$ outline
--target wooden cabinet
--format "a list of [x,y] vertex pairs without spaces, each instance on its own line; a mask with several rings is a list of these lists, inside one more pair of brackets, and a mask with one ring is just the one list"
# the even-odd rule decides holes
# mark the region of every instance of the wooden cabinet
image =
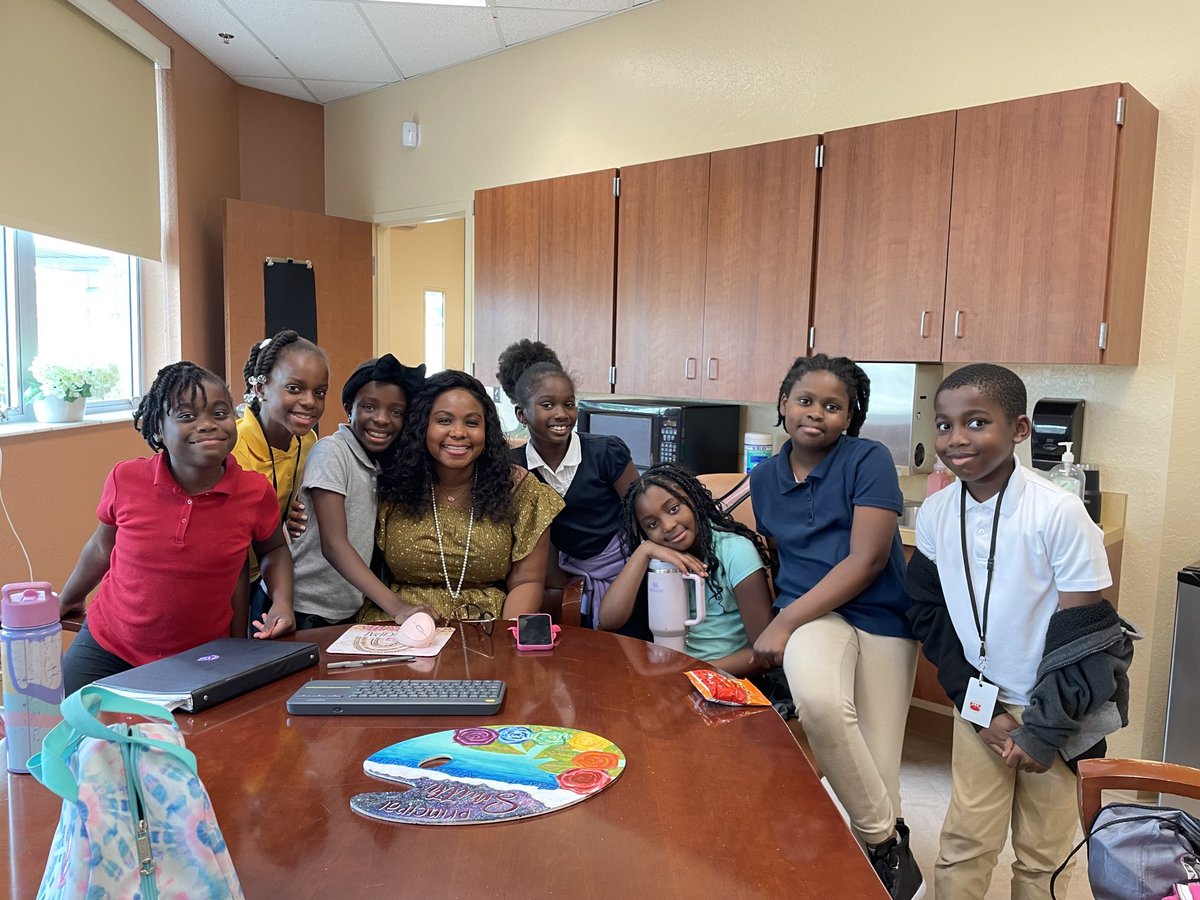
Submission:
[[576,378],[578,391],[600,392],[609,390],[609,370],[612,359],[616,201],[612,185],[616,172],[612,169],[479,191],[475,195],[474,361],[477,378],[493,384],[499,353],[512,342],[523,338],[540,339],[552,347]]
[[686,398],[701,396],[701,369],[710,154],[694,156],[621,168],[617,262],[617,310],[616,343],[617,389],[619,393]]
[[824,134],[813,316],[814,350],[864,361],[935,361],[940,360],[954,153],[955,115],[954,111],[840,130]]
[[942,359],[946,361],[992,361],[1014,363],[1136,363],[1138,354],[1158,112],[1129,85],[1111,84],[960,110],[957,117]]
[[819,141],[816,135],[717,152],[711,155],[703,326],[702,395],[706,398],[760,402],[773,400],[785,372],[794,358],[806,354],[809,320],[817,175],[814,158]]

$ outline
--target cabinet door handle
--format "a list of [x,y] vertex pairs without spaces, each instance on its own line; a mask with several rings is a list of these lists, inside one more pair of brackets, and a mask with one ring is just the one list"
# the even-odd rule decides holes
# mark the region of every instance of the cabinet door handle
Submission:
[[954,327],[954,338],[962,338],[961,323],[961,319],[963,314],[963,310],[955,310]]
[[718,377],[718,361],[716,357],[708,357],[706,361],[706,373],[708,380],[716,380]]
[[687,357],[685,361],[685,379],[690,380],[694,380],[696,377],[696,369],[697,359],[694,357]]
[[929,314],[929,310],[922,310],[921,312],[919,330],[919,335],[922,339],[928,337],[926,325]]

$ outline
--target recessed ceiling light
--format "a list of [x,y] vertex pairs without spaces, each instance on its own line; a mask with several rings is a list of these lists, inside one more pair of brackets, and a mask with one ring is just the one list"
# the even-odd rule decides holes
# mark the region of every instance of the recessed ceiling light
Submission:
[[486,7],[486,0],[382,0],[382,2],[403,3],[417,5],[442,5],[451,6],[482,7]]

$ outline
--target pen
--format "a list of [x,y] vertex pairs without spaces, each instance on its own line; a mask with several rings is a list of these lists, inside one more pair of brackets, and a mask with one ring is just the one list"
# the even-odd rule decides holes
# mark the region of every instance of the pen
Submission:
[[411,662],[416,660],[414,656],[394,656],[392,657],[378,658],[328,663],[326,669],[334,669],[355,668],[370,665],[378,664]]

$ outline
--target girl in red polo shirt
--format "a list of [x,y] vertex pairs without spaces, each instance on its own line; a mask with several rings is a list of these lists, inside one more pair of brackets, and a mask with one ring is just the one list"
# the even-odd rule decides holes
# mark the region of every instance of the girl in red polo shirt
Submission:
[[244,471],[230,454],[237,439],[236,420],[228,387],[218,376],[189,362],[177,362],[160,370],[134,416],[134,427],[144,436],[155,455],[118,463],[108,475],[97,511],[100,524],[86,545],[59,598],[64,616],[82,611],[87,594],[99,584],[82,629],[64,656],[64,684],[68,694],[100,678],[183,651],[220,637],[246,634],[246,578],[242,575],[248,549],[253,547],[275,601],[270,611],[254,623],[257,638],[272,638],[294,630],[292,561],[281,531],[278,501],[270,482],[260,474]]

